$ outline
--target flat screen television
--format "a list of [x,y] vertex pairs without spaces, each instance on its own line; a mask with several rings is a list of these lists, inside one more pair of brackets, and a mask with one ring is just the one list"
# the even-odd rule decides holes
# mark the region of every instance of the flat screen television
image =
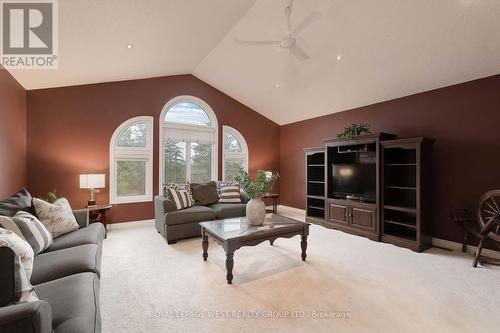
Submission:
[[355,197],[362,201],[372,202],[376,201],[376,163],[344,163],[342,164],[332,164],[332,176],[331,193],[334,198],[340,198],[344,199],[350,197]]

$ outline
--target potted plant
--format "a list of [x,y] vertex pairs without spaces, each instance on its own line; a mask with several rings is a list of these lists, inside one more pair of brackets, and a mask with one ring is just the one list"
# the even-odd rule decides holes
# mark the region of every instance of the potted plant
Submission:
[[262,196],[270,190],[279,177],[278,173],[267,176],[265,170],[259,170],[256,175],[255,179],[252,179],[246,171],[241,167],[236,178],[239,183],[242,190],[251,198],[246,207],[247,222],[252,225],[262,225],[265,219],[266,209],[264,202],[262,200]]
[[337,134],[337,137],[343,139],[349,139],[349,140],[360,135],[365,134],[369,134],[371,133],[370,126],[368,125],[364,125],[360,124],[360,125],[356,124],[352,124],[352,125],[345,128],[341,133]]

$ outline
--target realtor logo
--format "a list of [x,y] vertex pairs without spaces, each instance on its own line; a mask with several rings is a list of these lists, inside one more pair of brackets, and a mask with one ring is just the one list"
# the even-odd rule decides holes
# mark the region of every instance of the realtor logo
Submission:
[[2,24],[1,22],[2,50],[0,63],[4,68],[23,69],[57,69],[57,29],[58,27],[57,4],[56,0],[33,0],[29,1],[11,0],[0,0]]

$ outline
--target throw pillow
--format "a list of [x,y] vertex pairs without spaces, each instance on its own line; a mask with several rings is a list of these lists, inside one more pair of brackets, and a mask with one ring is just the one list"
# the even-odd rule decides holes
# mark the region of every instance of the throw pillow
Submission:
[[207,183],[201,184],[191,184],[191,192],[196,204],[208,206],[209,205],[215,203],[219,200],[219,196],[215,182],[212,181]]
[[51,204],[43,200],[37,198],[33,198],[33,206],[34,204],[38,216],[43,225],[47,228],[54,238],[56,238],[62,235],[79,229],[79,226],[74,215],[67,199],[61,198]]
[[14,297],[10,303],[27,302],[33,302],[39,300],[30,282],[31,274],[32,276],[34,254],[33,250],[29,244],[12,231],[0,228],[0,247],[9,247],[15,253],[14,264],[14,276],[15,286]]
[[177,183],[167,183],[163,185],[163,190],[165,198],[166,197],[170,196],[167,189],[171,188],[175,190],[182,190],[186,191],[190,193],[191,189],[190,188],[190,183],[188,182],[181,182]]
[[230,186],[239,186],[239,183],[236,181],[218,181],[216,182],[217,186],[217,189],[219,193],[223,187]]
[[241,203],[240,189],[238,185],[232,185],[228,186],[225,186],[220,189],[220,196],[219,203]]
[[169,199],[173,201],[175,205],[177,210],[185,209],[186,208],[191,207],[194,205],[194,201],[191,196],[189,192],[184,190],[176,190],[172,188],[167,188],[166,191],[168,195]]
[[0,227],[12,231],[28,243],[32,248],[35,254],[38,254],[48,248],[53,242],[53,238],[51,234],[39,220],[28,212],[20,211],[11,217],[0,216]]
[[30,193],[26,189],[22,189],[11,197],[4,200],[0,201],[0,216],[8,216],[10,217],[15,215],[19,211],[26,211],[34,215],[34,211],[32,207],[32,197]]

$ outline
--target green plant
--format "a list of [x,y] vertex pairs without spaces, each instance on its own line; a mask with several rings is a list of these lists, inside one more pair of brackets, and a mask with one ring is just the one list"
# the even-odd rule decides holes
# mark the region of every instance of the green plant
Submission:
[[279,173],[273,174],[269,177],[266,176],[266,172],[263,170],[258,171],[254,180],[250,177],[248,173],[242,168],[240,168],[237,175],[235,179],[239,183],[242,190],[251,198],[256,199],[260,198],[270,190],[279,177]]
[[49,203],[53,203],[59,198],[56,190],[55,188],[52,192],[48,192],[46,196],[43,200],[44,200]]
[[337,138],[341,138],[350,139],[357,136],[364,134],[369,134],[371,133],[370,126],[368,125],[364,125],[352,124],[352,125],[345,128],[343,132],[337,134]]

